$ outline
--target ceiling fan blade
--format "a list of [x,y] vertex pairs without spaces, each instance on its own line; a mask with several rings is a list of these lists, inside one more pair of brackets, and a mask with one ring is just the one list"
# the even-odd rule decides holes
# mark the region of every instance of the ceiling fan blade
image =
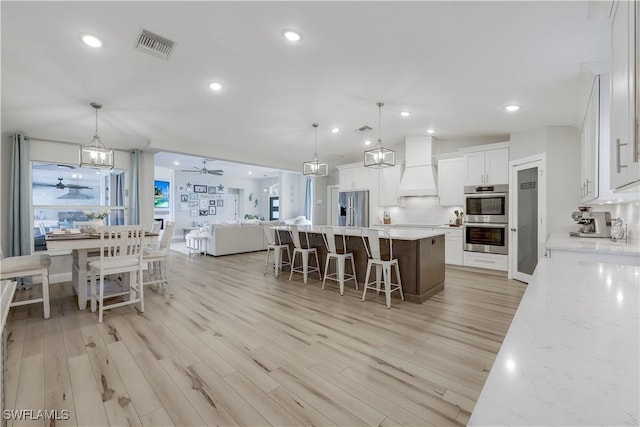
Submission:
[[66,188],[81,189],[91,189],[91,187],[78,185],[70,184],[66,184],[65,186]]
[[33,184],[32,182],[32,186],[36,187],[56,187],[57,185],[58,184],[54,184],[38,183],[34,182]]
[[207,170],[207,173],[210,174],[217,175],[221,175],[223,174],[223,170]]
[[201,170],[197,169],[199,170],[181,170],[181,172],[197,172],[201,173]]

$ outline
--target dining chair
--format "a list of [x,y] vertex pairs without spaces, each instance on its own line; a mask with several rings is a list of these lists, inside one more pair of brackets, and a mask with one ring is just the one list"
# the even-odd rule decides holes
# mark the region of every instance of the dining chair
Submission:
[[160,220],[154,220],[152,225],[149,231],[149,233],[155,234],[159,234],[161,230],[162,226],[162,221]]
[[[133,225],[129,226],[109,226],[103,227],[99,230],[100,238],[100,250],[99,259],[88,263],[91,280],[91,311],[96,312],[96,304],[98,309],[98,322],[102,323],[104,310],[131,304],[140,303],[140,312],[144,312],[143,260],[143,248],[144,230],[141,225]],[[128,290],[105,295],[105,279],[107,275],[129,273],[129,279]],[[105,300],[119,296],[123,296],[128,294],[130,298],[123,301],[109,304],[105,304]],[[96,276],[100,277],[99,289],[97,289]]]
[[[319,262],[317,248],[310,245],[309,236],[307,230],[296,225],[290,225],[290,234],[295,247],[292,255],[289,281],[291,279],[294,272],[301,273],[303,274],[303,281],[306,286],[308,273],[314,272],[318,272],[320,281],[323,278],[319,266]],[[309,255],[312,253],[315,257],[316,263],[316,267],[309,266]],[[296,255],[300,253],[302,265],[303,266],[295,267]],[[300,238],[300,233],[304,233],[305,238],[304,244]]]
[[[291,256],[288,244],[283,244],[281,240],[280,235],[276,227],[265,225],[263,228],[264,233],[267,244],[267,251],[264,272],[265,276],[269,265],[269,260],[270,252],[274,251],[274,272],[276,278],[280,272],[284,266],[291,266]],[[287,261],[284,261],[283,257],[284,251],[286,251],[287,257]]]
[[144,282],[144,285],[154,284],[158,283],[169,286],[167,272],[168,274],[168,256],[175,226],[175,222],[170,221],[166,223],[161,239],[155,247],[146,247],[143,251],[143,262],[147,264],[147,266],[149,281]]
[[[393,258],[393,242],[390,235],[387,231],[371,228],[362,230],[362,240],[368,256],[368,261],[363,293],[361,301],[365,301],[367,289],[375,289],[378,295],[380,291],[381,280],[383,280],[387,308],[391,307],[391,292],[398,290],[403,301],[404,299],[398,262],[398,258]],[[380,243],[380,235],[387,239],[389,248],[389,256],[383,256]],[[369,282],[371,270],[374,265],[376,268],[376,278],[374,282]],[[392,267],[395,271],[397,283],[392,283]],[[375,286],[371,285],[375,282]]]
[[13,302],[8,306],[12,307],[42,302],[43,306],[44,318],[48,319],[50,315],[49,286],[49,269],[51,262],[50,255],[41,253],[29,255],[16,256],[4,258],[2,250],[0,247],[0,280],[33,276],[42,276],[42,297]]
[[[338,237],[338,241],[341,242],[341,246],[336,243],[336,235],[334,227],[321,227],[321,232],[327,251],[322,289],[324,289],[325,283],[327,279],[335,281],[339,283],[340,291],[340,295],[344,295],[344,282],[350,280],[354,280],[355,284],[355,289],[358,289],[353,253],[347,251],[345,233]],[[329,273],[329,263],[333,258],[336,262],[336,273]],[[351,274],[345,274],[346,260],[350,260],[351,268]]]

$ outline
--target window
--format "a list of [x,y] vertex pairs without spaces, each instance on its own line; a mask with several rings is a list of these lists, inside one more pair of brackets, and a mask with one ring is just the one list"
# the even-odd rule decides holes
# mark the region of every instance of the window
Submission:
[[73,228],[73,221],[88,221],[86,212],[90,211],[96,213],[103,211],[107,211],[107,216],[104,221],[106,225],[125,225],[125,209],[126,203],[125,196],[127,188],[126,171],[114,169],[110,170],[98,170],[70,165],[39,162],[32,162],[32,209],[34,221],[34,250],[45,250],[44,233],[65,228]]

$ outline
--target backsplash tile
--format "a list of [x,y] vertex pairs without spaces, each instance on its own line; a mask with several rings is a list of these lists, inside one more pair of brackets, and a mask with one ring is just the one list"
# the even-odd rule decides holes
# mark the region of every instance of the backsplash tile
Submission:
[[630,203],[609,204],[594,206],[592,210],[600,212],[605,211],[610,211],[612,220],[619,217],[622,218],[627,226],[628,239],[636,240],[640,240],[640,202],[628,202]]
[[377,208],[376,213],[377,223],[383,223],[383,215],[385,211],[389,212],[392,224],[430,224],[434,225],[443,224],[448,224],[450,219],[453,215],[454,210],[462,210],[462,207],[442,206],[438,205],[438,197],[432,196],[426,196],[422,197],[406,197],[404,200],[404,206],[400,207]]

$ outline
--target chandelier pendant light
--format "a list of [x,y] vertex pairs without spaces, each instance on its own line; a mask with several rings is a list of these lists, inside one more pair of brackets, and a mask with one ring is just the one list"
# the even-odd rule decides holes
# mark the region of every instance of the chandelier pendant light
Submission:
[[97,169],[112,169],[114,166],[114,150],[105,147],[102,143],[98,134],[98,110],[102,108],[102,105],[98,103],[93,102],[89,104],[95,109],[96,118],[95,131],[94,137],[89,144],[80,147],[80,167],[87,167]]
[[364,151],[364,166],[367,167],[378,168],[391,167],[395,166],[395,151],[384,147],[382,144],[381,133],[381,109],[384,104],[383,102],[378,102],[377,105],[379,109],[378,143],[376,147],[370,150]]
[[313,123],[312,126],[314,127],[315,139],[315,147],[313,159],[310,161],[303,163],[303,175],[307,176],[316,177],[322,177],[328,175],[328,164],[324,162],[319,161],[317,151],[317,131],[318,123]]

